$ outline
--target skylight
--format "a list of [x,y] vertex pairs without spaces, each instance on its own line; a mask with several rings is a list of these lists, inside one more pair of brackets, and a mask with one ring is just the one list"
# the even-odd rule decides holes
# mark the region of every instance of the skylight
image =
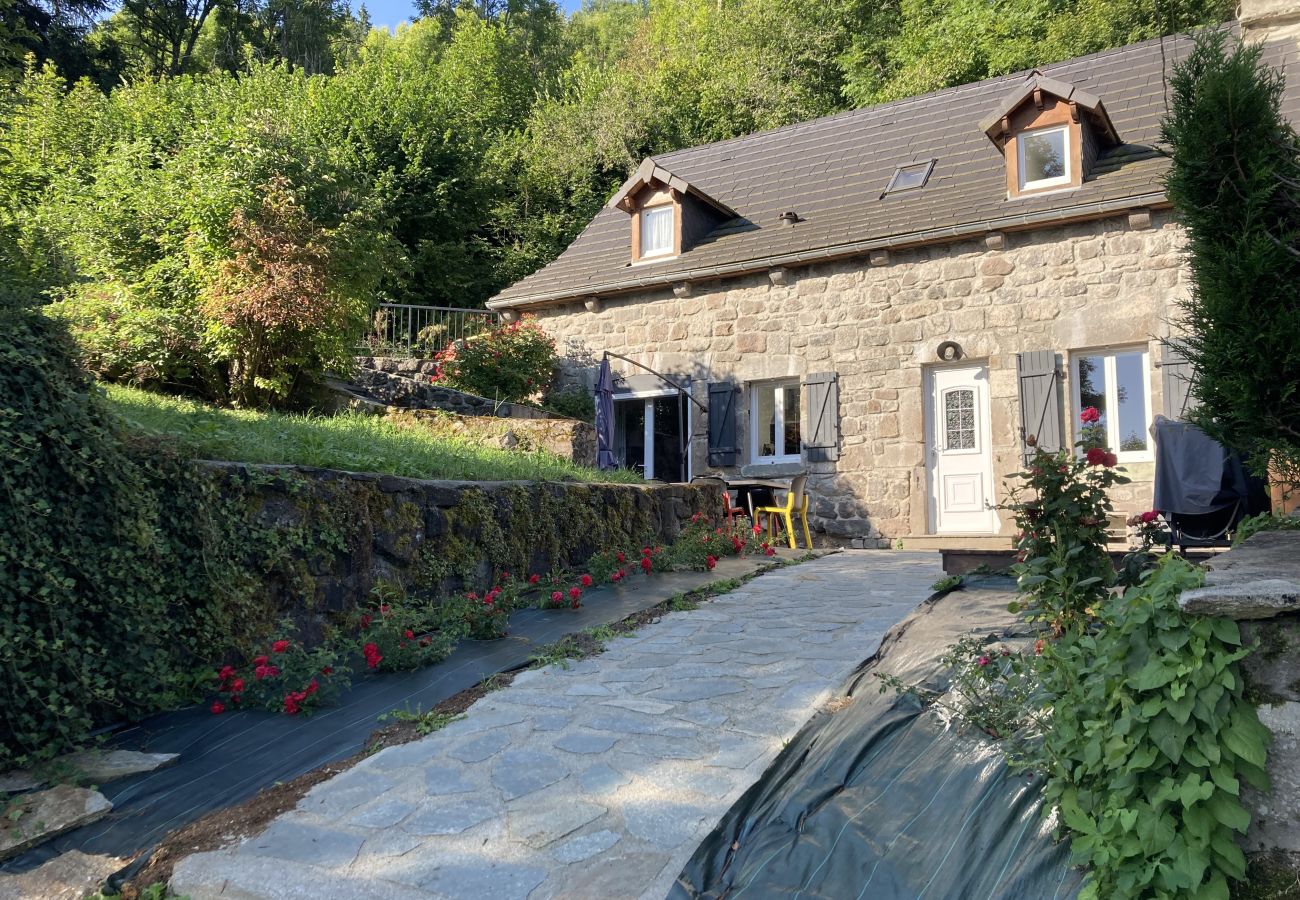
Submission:
[[887,194],[921,188],[926,184],[936,161],[932,159],[924,162],[897,167],[888,185],[883,193]]

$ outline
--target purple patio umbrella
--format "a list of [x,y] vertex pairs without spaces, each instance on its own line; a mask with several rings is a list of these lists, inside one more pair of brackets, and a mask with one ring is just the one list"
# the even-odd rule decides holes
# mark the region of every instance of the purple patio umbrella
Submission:
[[607,355],[602,359],[595,391],[595,424],[597,443],[597,466],[601,471],[616,468],[617,464],[614,452],[614,436],[613,377]]

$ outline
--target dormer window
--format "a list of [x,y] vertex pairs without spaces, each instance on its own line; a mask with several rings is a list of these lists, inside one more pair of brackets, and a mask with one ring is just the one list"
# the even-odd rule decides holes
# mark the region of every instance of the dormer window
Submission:
[[1089,175],[1092,167],[1101,152],[1121,142],[1101,101],[1097,96],[1068,84],[1035,72],[1005,98],[999,109],[981,123],[981,127],[1005,156],[1008,199],[1048,191],[1063,190],[1080,186]]
[[1070,128],[1066,125],[1023,131],[1016,137],[1019,191],[1029,191],[1072,184],[1070,136]]
[[675,248],[674,205],[664,204],[640,210],[640,254],[641,259],[672,254]]
[[710,197],[698,188],[659,165],[652,159],[646,159],[609,202],[609,206],[629,213],[631,237],[631,264],[661,260],[681,255],[706,238],[721,224],[737,217],[733,210]]

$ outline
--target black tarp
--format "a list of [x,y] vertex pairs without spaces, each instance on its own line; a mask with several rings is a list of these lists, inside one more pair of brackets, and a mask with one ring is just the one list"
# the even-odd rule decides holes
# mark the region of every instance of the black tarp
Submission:
[[291,717],[259,710],[232,711],[215,717],[204,707],[193,707],[156,716],[112,735],[108,748],[181,754],[171,767],[109,783],[98,788],[114,805],[107,818],[66,833],[0,865],[0,874],[26,871],[68,850],[129,858],[141,854],[128,873],[143,862],[164,836],[209,812],[245,801],[262,789],[356,754],[384,715],[394,710],[425,710],[497,673],[523,667],[537,649],[576,631],[611,623],[653,606],[677,592],[696,589],[714,580],[743,576],[769,563],[765,558],[723,559],[712,573],[670,573],[592,589],[580,610],[521,610],[510,615],[510,635],[497,641],[463,641],[445,661],[418,671],[359,677],[334,706],[325,708],[308,717]]
[[1042,818],[1038,781],[1008,769],[997,747],[983,736],[962,733],[910,699],[891,692],[881,694],[874,672],[887,672],[940,691],[947,686],[937,658],[965,634],[987,635],[996,640],[1024,640],[1029,633],[1005,610],[1015,591],[1010,579],[989,579],[926,602],[887,635],[879,652],[862,666],[851,681],[848,703],[818,716],[785,748],[759,782],[737,802],[684,868],[672,893],[672,898],[825,898],[831,900],[914,898],[1038,900],[1075,897],[1083,874],[1068,865],[1068,845],[1054,840],[1052,824]]

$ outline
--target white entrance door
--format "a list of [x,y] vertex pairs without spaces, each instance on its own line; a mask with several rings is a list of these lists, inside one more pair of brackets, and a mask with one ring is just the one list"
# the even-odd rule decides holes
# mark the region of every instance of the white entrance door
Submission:
[[930,475],[931,520],[935,533],[988,534],[996,529],[996,517],[991,507],[993,495],[989,417],[988,369],[983,365],[929,369],[927,456]]

